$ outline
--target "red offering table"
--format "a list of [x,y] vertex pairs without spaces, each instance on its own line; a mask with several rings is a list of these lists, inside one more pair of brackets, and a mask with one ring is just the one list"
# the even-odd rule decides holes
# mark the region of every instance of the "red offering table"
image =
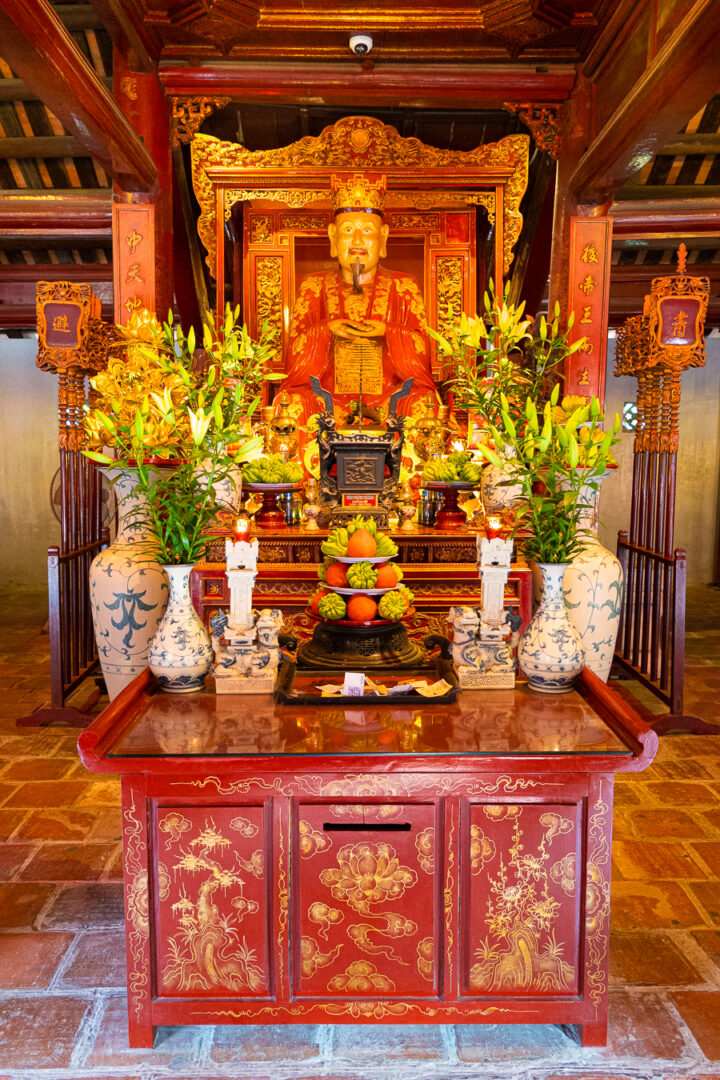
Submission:
[[575,693],[545,698],[520,685],[514,690],[462,693],[455,704],[351,707],[276,705],[270,696],[165,695],[156,691],[149,672],[137,678],[78,738],[81,761],[93,772],[121,773],[130,1046],[151,1046],[156,1025],[255,1023],[544,1023],[580,1025],[584,1046],[606,1042],[613,773],[647,768],[657,750],[657,735],[612,691],[586,670]]

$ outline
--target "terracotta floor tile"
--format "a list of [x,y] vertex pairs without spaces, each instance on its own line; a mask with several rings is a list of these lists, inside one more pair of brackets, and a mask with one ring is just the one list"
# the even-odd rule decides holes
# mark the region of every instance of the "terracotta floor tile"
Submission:
[[0,930],[31,928],[41,910],[56,891],[56,887],[52,884],[40,884],[24,882],[16,883],[0,883]]
[[72,844],[57,843],[43,845],[22,872],[22,879],[30,881],[95,881],[100,878],[113,851],[113,845],[95,844]]
[[666,761],[652,765],[652,777],[646,774],[645,780],[655,780],[659,778],[671,780],[711,780],[716,778],[714,769],[695,758],[688,758],[678,760]]
[[21,785],[3,804],[7,807],[28,807],[33,808],[55,806],[71,806],[85,791],[88,785],[80,781],[33,781]]
[[632,839],[636,838],[636,834],[633,825],[634,817],[639,811],[629,807],[618,808],[616,807],[613,814],[613,843],[617,840]]
[[708,866],[716,878],[720,878],[720,841],[707,841],[705,842],[696,842],[690,846]]
[[696,783],[668,781],[666,782],[651,782],[646,785],[662,804],[677,805],[691,805],[704,808],[713,805],[717,802],[718,796],[712,789],[712,785]]
[[[123,891],[120,883],[101,883],[99,884],[77,885],[61,889],[56,899],[42,919],[42,929],[104,929],[124,925]],[[27,886],[41,888],[45,886]]]
[[655,986],[672,985],[682,985],[702,982],[703,978],[673,943],[672,938],[665,934],[653,934],[636,931],[632,933],[612,933],[610,949],[610,977],[617,984]]
[[0,843],[5,842],[16,831],[27,815],[27,810],[0,810]]
[[16,843],[6,843],[0,847],[0,881],[8,882],[13,878],[31,854],[38,850],[35,845]]
[[623,877],[628,880],[641,878],[658,881],[681,878],[707,878],[707,873],[681,843],[665,843],[661,842],[647,843],[640,841],[620,841],[613,844],[613,857]]
[[703,810],[702,815],[709,823],[714,828],[720,832],[720,808],[717,809]]
[[197,1072],[193,1067],[198,1055],[204,1028],[189,1025],[169,1028],[161,1028],[157,1031],[154,1049],[129,1049],[128,1042],[127,1009],[125,995],[120,995],[109,998],[94,1044],[82,1066],[86,1069],[133,1067],[162,1068],[172,1063],[172,1077],[183,1071],[196,1076]]
[[720,968],[720,930],[709,930],[696,930],[692,932],[692,935],[697,941],[713,962]]
[[635,993],[625,989],[611,989],[609,994],[608,1015],[608,1042],[606,1048],[599,1048],[594,1052],[600,1060],[618,1056],[627,1059],[641,1059],[645,1061],[681,1059],[685,1051],[682,1025],[658,994],[647,990]]
[[82,785],[85,789],[83,793],[74,804],[77,808],[92,807],[120,806],[121,798],[120,781],[118,777],[109,777],[99,781],[95,781],[88,784]]
[[84,933],[78,936],[70,962],[64,971],[59,986],[70,988],[124,988],[126,984],[126,968],[125,933],[124,929]]
[[42,780],[59,780],[67,774],[71,766],[67,760],[52,758],[31,758],[11,762],[2,775],[3,780],[21,781]]
[[617,881],[612,883],[611,916],[611,927],[616,931],[698,927],[706,925],[699,909],[695,907],[680,885],[673,881],[664,882],[660,885],[647,881]]
[[9,799],[18,789],[19,784],[7,783],[0,781],[0,806],[7,805]]
[[210,1057],[215,1064],[242,1063],[258,1061],[304,1061],[320,1056],[317,1025],[251,1025],[240,1027],[223,1025],[216,1027]]
[[671,994],[672,999],[707,1058],[716,1061],[720,1061],[720,993],[681,991]]
[[627,785],[615,784],[614,804],[617,806],[637,806],[641,805],[641,798],[638,792]]
[[708,827],[706,823],[686,811],[674,809],[651,809],[644,808],[628,812],[632,828],[638,836],[650,839],[671,838],[692,839],[708,836]]
[[691,882],[688,887],[709,917],[713,925],[720,926],[720,888],[717,881],[710,881],[706,882]]
[[[85,1015],[92,1007],[90,1002],[69,997],[44,997],[34,998],[10,998],[0,1002],[0,1042],[3,1066],[10,1069],[51,1068],[59,1069],[68,1067],[74,1046],[76,1035]],[[44,1037],[28,1038],[28,1032],[44,1031]]]
[[94,823],[88,838],[94,841],[118,841],[122,839],[122,819],[120,807],[102,810],[99,814],[94,814]]
[[30,989],[42,989],[47,986],[58,965],[74,938],[73,933],[8,933],[0,935],[0,988],[5,990]]
[[16,839],[31,839],[53,841],[83,840],[97,823],[97,816],[89,811],[81,811],[69,808],[61,808],[53,810],[36,810],[31,813],[18,831]]

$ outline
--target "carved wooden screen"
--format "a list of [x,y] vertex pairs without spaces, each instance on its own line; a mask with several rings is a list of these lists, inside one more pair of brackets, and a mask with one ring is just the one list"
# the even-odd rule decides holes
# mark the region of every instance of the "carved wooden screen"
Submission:
[[[232,227],[233,207],[240,203],[251,204],[249,228],[252,236],[252,216],[272,218],[272,239],[266,248],[260,234],[271,225],[257,219],[255,242],[258,248],[248,274],[276,289],[278,272],[285,281],[292,272],[291,237],[302,230],[281,228],[279,223],[284,215],[301,212],[310,219],[326,216],[332,175],[344,170],[381,172],[387,179],[388,204],[398,216],[435,215],[440,219],[438,229],[420,225],[415,235],[426,243],[431,265],[423,269],[430,320],[435,315],[431,283],[451,281],[458,268],[440,259],[454,258],[465,243],[468,264],[462,290],[471,289],[472,260],[470,236],[458,246],[453,235],[452,213],[468,214],[468,207],[483,206],[496,233],[492,274],[498,284],[508,272],[523,222],[519,206],[527,184],[529,136],[514,135],[468,152],[439,150],[412,138],[402,138],[394,128],[367,117],[348,117],[325,129],[321,134],[275,150],[252,152],[241,146],[200,134],[192,140],[193,185],[201,210],[197,231],[207,251],[207,265],[216,281],[218,315],[232,295],[226,284],[233,271],[225,253],[225,233]],[[293,294],[291,280],[288,295],[275,301],[275,318]],[[413,235],[412,230],[391,224],[391,236]],[[289,311],[283,310],[283,329],[286,334]],[[255,319],[255,308],[246,305],[246,314]],[[462,299],[474,308],[474,298],[467,294]],[[311,236],[317,227],[313,222],[307,231]],[[432,237],[439,238],[433,255]],[[441,285],[449,293],[452,287]]]
[[[293,306],[299,284],[307,274],[331,268],[336,264],[329,254],[328,227],[332,219],[330,209],[322,207],[309,211],[258,201],[244,204],[243,229],[244,272],[243,277],[244,313],[251,335],[256,336],[266,322],[276,351],[273,361],[274,370],[284,371]],[[417,211],[400,207],[386,207],[385,219],[389,225],[388,254],[382,263],[387,269],[408,271],[417,279],[425,302],[429,322],[442,333],[450,331],[448,309],[452,308],[456,319],[459,312],[475,310],[475,207],[461,206],[457,209]]]

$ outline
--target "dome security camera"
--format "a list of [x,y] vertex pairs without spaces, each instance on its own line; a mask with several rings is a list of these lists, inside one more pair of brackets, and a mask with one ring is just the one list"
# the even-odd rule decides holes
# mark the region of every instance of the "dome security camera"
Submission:
[[373,41],[372,37],[368,35],[358,34],[350,37],[349,42],[349,47],[354,54],[358,56],[365,56],[373,49]]

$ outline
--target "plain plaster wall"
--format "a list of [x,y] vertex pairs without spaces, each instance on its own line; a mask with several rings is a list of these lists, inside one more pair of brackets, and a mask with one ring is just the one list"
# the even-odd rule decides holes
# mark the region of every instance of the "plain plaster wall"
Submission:
[[18,588],[41,588],[47,585],[47,547],[59,542],[59,526],[50,506],[50,484],[59,464],[57,441],[57,375],[40,371],[36,366],[37,338],[32,337],[13,339],[0,336],[0,549],[0,585]]
[[[720,337],[707,337],[706,342],[707,361],[704,368],[690,369],[682,374],[674,547],[686,549],[688,583],[706,584],[714,581],[718,541],[720,490]],[[603,483],[600,501],[600,541],[615,552],[618,529],[629,528],[634,434],[623,432],[621,445],[614,451],[621,468]],[[637,380],[631,377],[614,377],[615,338],[611,338],[608,344],[608,363],[606,385],[606,416],[622,411],[623,402],[636,400]]]

